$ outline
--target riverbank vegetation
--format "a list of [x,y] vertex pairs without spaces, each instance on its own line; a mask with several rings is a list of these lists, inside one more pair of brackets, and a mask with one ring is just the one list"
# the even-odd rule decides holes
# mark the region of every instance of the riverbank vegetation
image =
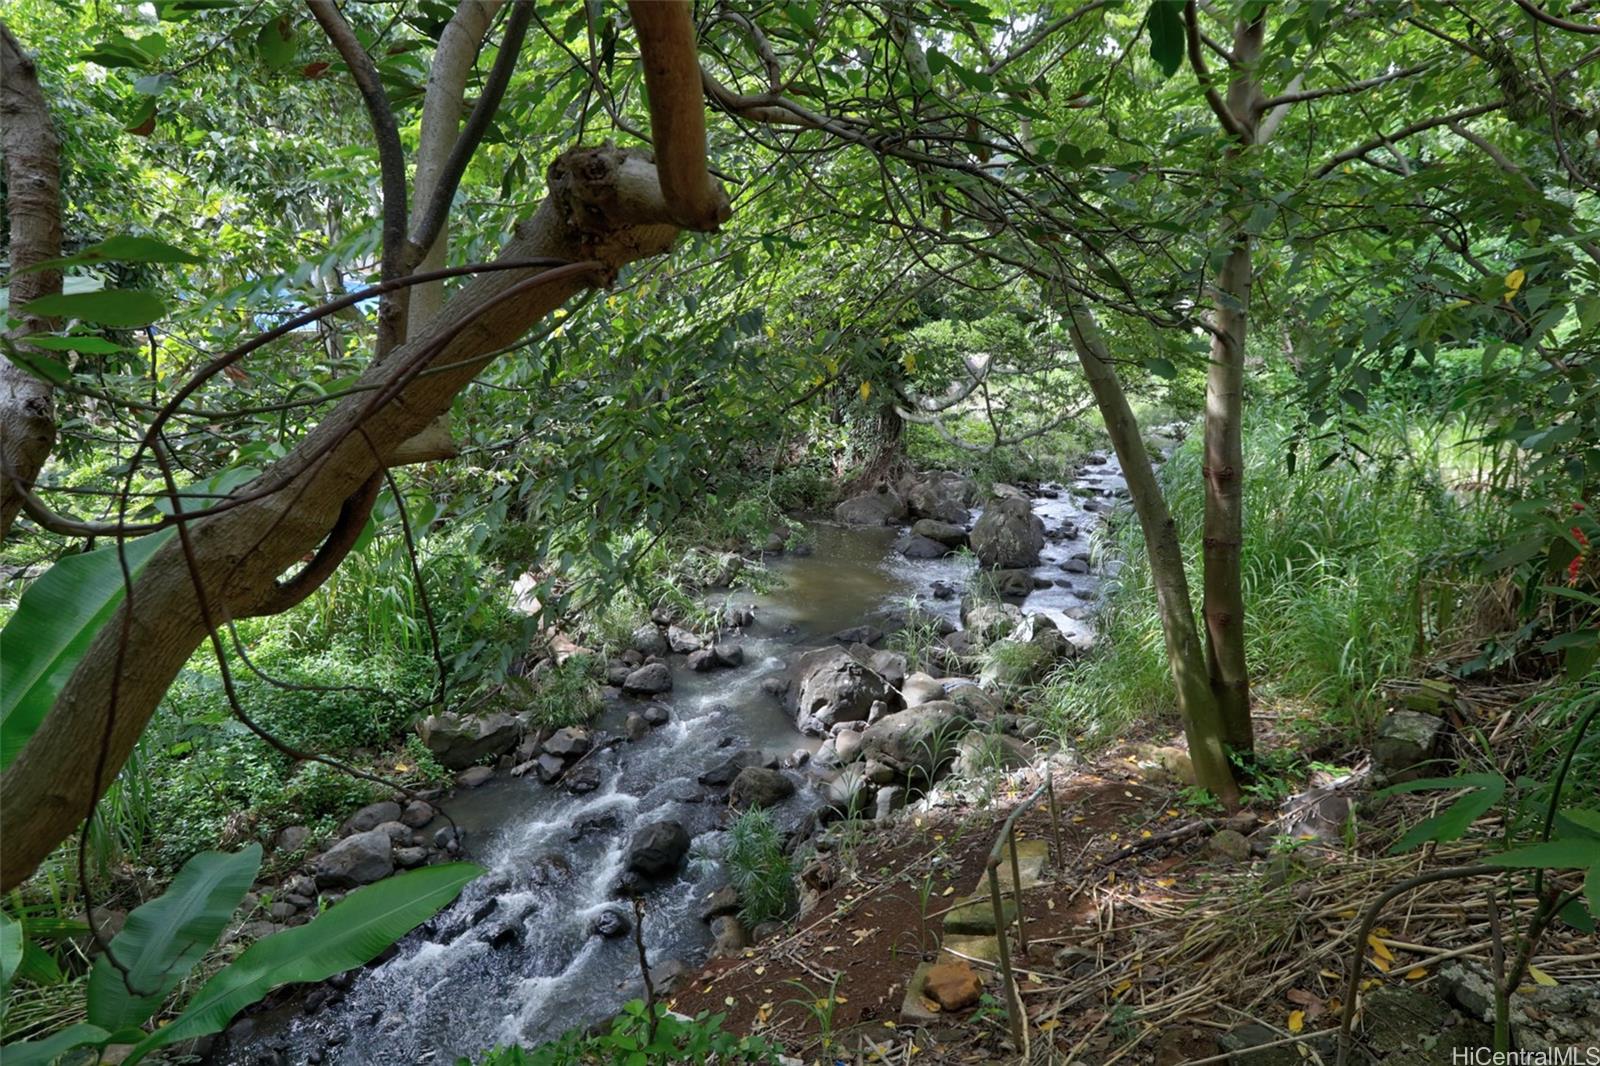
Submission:
[[[336,1003],[404,935],[436,935],[477,875],[450,802],[490,778],[580,797],[601,789],[601,761],[679,721],[673,677],[763,671],[767,702],[796,727],[784,751],[735,749],[694,783],[731,802],[702,833],[738,897],[671,981],[618,990],[616,1020],[486,1062],[764,1060],[776,1055],[1014,1055],[1041,1041],[1069,1061],[1155,1060],[1155,1024],[1229,1012],[1331,1061],[1334,1029],[1378,1025],[1368,995],[1411,988],[1498,1047],[1556,1042],[1539,1015],[1600,1016],[1583,974],[1600,906],[1600,582],[1593,492],[1600,475],[1600,106],[1594,18],[1582,3],[874,2],[253,4],[218,0],[86,5],[14,0],[2,28],[6,328],[0,371],[0,819],[4,819],[0,954],[6,1061],[245,1061],[255,1004]],[[942,1049],[906,982],[952,953],[945,912],[986,905],[982,863],[1003,819],[1048,778],[1062,794],[1067,829],[1020,810],[1052,876],[1013,893],[1063,944],[1097,918],[1150,921],[1148,981],[1128,942],[1026,960],[1040,987],[1015,995],[997,959],[957,956],[964,1036]],[[764,628],[761,614],[822,523],[903,530],[882,552],[924,585],[835,634]],[[1365,910],[1398,884],[1417,882],[1415,925],[1391,936]],[[621,894],[669,893],[690,838],[681,847]],[[773,670],[740,643],[785,638],[835,649],[784,648]],[[1163,1051],[1175,1063],[1218,1054],[1207,1033]],[[1278,947],[1272,961],[1234,955],[1242,929]],[[1459,877],[1483,900],[1445,921]],[[594,935],[636,934],[620,909]]]

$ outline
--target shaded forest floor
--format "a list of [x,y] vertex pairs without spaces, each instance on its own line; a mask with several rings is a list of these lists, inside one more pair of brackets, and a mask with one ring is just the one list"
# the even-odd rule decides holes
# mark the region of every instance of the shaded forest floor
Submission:
[[[1043,801],[1018,819],[1019,837],[1044,843],[1049,856],[1037,884],[1021,894],[1028,951],[1011,946],[1032,1061],[1159,1063],[1332,1061],[1350,968],[1359,968],[1355,1061],[1449,1062],[1449,1048],[1487,1046],[1493,1029],[1476,1017],[1471,967],[1489,964],[1494,942],[1482,882],[1441,881],[1401,896],[1386,908],[1358,953],[1353,943],[1367,905],[1383,890],[1420,872],[1469,863],[1505,825],[1497,812],[1481,818],[1460,844],[1387,854],[1404,831],[1444,807],[1438,792],[1373,799],[1363,750],[1328,751],[1301,791],[1232,815],[1192,805],[1193,793],[1152,761],[1150,743],[1130,739],[1075,767],[1054,764],[1060,840]],[[725,1012],[732,1029],[771,1035],[810,1062],[1016,1062],[998,965],[981,940],[944,929],[966,896],[980,894],[979,912],[991,912],[984,880],[986,860],[1004,819],[1042,781],[1038,767],[1014,771],[988,797],[952,794],[837,849],[804,871],[803,916],[780,936],[711,963],[679,985],[671,1002],[680,1013]],[[1600,941],[1558,922],[1534,952],[1532,977],[1516,1001],[1522,1042],[1574,1043],[1600,1034]],[[1519,691],[1485,687],[1460,693],[1444,712],[1457,736],[1480,730],[1512,766],[1531,726]],[[922,962],[971,966],[983,988],[977,1007],[949,1014],[906,987]],[[1285,715],[1258,720],[1263,750],[1287,743]],[[1532,901],[1523,895],[1517,913],[1496,915],[1509,938],[1525,924]],[[1328,825],[1329,795],[1354,804],[1354,816]]]

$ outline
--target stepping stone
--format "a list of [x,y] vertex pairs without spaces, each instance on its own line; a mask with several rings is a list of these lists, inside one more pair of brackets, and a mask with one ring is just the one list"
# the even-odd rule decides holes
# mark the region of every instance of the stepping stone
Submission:
[[[987,890],[968,898],[945,915],[942,925],[946,934],[984,935],[991,936],[995,933],[993,904]],[[1002,897],[1003,920],[1009,925],[1015,921],[1016,903],[1011,897]]]
[[995,936],[948,935],[943,938],[941,949],[969,959],[996,964],[999,960],[999,943]]
[[941,1016],[926,997],[925,988],[927,976],[934,964],[929,962],[924,962],[919,964],[908,982],[900,1013],[903,1022],[922,1025],[938,1021]]
[[[1035,887],[1043,882],[1043,873],[1049,858],[1049,843],[1041,839],[1024,839],[1016,842],[1018,865],[1024,890]],[[1003,849],[998,873],[1002,892],[1012,891],[1011,848]]]

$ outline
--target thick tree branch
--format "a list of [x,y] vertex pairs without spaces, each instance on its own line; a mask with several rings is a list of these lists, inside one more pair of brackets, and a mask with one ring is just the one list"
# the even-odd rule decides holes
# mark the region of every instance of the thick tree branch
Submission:
[[[405,273],[404,259],[406,242],[407,204],[406,164],[393,111],[375,65],[332,0],[307,0],[307,6],[352,74],[366,109],[377,145],[383,198],[381,272],[382,280],[391,280]],[[377,353],[380,360],[403,338],[405,323],[405,298],[403,293],[380,301]]]
[[1515,0],[1519,7],[1536,20],[1557,29],[1583,34],[1600,34],[1600,24],[1578,23],[1552,15],[1528,0]]
[[1332,96],[1353,94],[1426,72],[1436,65],[1430,61],[1387,74],[1347,84],[1309,89],[1292,89],[1280,95],[1266,99],[1260,106],[1264,109],[1270,109],[1284,105],[1310,101]]
[[732,215],[730,201],[709,173],[706,152],[705,121],[700,69],[696,49],[696,32],[688,0],[630,0],[629,8],[639,40],[649,100],[651,131],[661,188],[674,219],[686,228],[713,230]]
[[1197,8],[1194,0],[1187,0],[1184,11],[1184,18],[1189,58],[1203,90],[1207,103],[1226,132],[1241,142],[1249,143],[1251,138],[1240,118],[1233,113],[1215,87],[1210,73],[1206,65],[1201,47]]
[[1497,100],[1490,103],[1471,107],[1447,114],[1419,120],[1391,133],[1382,135],[1333,156],[1315,171],[1314,177],[1319,179],[1328,175],[1345,163],[1387,146],[1396,141],[1455,122],[1494,111],[1506,106],[1506,100]]
[[[61,257],[59,145],[32,59],[26,55],[6,25],[0,21],[0,144],[4,150],[8,202],[11,281],[9,295],[9,313],[22,324],[7,337],[27,353],[26,335],[55,329],[55,321],[24,314],[21,309],[30,301],[62,292],[62,273],[58,270],[27,270],[36,264]],[[0,357],[0,540],[8,533],[54,443],[56,432],[53,391],[49,383],[8,360]]]

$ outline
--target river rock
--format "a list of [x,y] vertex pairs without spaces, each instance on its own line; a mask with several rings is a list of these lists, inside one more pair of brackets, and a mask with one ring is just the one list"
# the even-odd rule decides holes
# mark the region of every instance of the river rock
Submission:
[[671,718],[671,711],[666,705],[658,703],[650,703],[643,709],[642,713],[647,723],[654,727],[666,724]]
[[630,932],[632,927],[631,921],[621,909],[614,907],[607,907],[593,918],[589,928],[591,933],[606,939],[620,938]]
[[630,740],[636,741],[640,740],[650,732],[650,725],[643,715],[638,712],[629,712],[624,721],[623,728],[624,732]]
[[599,767],[592,764],[578,765],[566,774],[563,783],[568,792],[575,795],[583,795],[597,790],[601,783],[601,773]]
[[704,645],[704,641],[697,635],[679,626],[673,625],[667,628],[666,639],[672,652],[687,654],[701,649]]
[[870,646],[874,645],[883,639],[883,631],[871,625],[863,624],[836,631],[830,639],[845,646],[860,644]]
[[317,859],[314,868],[315,877],[318,887],[324,889],[346,889],[374,882],[390,875],[394,872],[393,845],[388,832],[376,828],[345,837]]
[[428,716],[418,728],[424,743],[441,765],[450,770],[461,770],[485,760],[503,755],[516,745],[521,729],[517,719],[507,713],[497,712],[478,718],[463,718],[452,713]]
[[925,994],[945,1012],[952,1012],[964,1010],[976,1004],[982,995],[982,984],[977,974],[967,962],[959,960],[955,962],[935,964],[927,972],[923,987]]
[[887,785],[879,788],[875,798],[874,819],[881,821],[892,818],[895,813],[904,808],[906,801],[906,790],[903,786],[895,785]]
[[918,672],[908,675],[901,687],[902,697],[906,707],[910,709],[931,701],[943,699],[945,695],[944,683],[923,672]]
[[941,768],[955,754],[959,733],[968,722],[968,717],[957,703],[946,700],[926,703],[916,708],[891,714],[869,726],[862,737],[861,752],[863,757],[889,765],[905,778],[918,774],[916,783],[928,785]]
[[298,851],[306,844],[310,837],[310,830],[307,826],[295,825],[280,830],[275,839],[275,849],[286,853]]
[[795,784],[788,776],[779,771],[757,766],[748,766],[741,770],[732,782],[729,793],[730,803],[741,809],[749,809],[775,806],[795,793]]
[[763,766],[766,760],[761,753],[753,749],[741,749],[719,763],[699,775],[697,779],[700,784],[712,787],[725,787],[731,785],[743,770],[749,768]]
[[708,923],[718,917],[736,913],[740,908],[741,904],[737,890],[733,885],[727,885],[717,890],[707,897],[701,909],[702,920]]
[[991,569],[1012,569],[1037,566],[1044,541],[1042,521],[1032,513],[1030,502],[1024,497],[1006,496],[990,504],[971,532],[970,543],[982,566]]
[[840,764],[847,764],[853,761],[860,752],[862,732],[858,731],[842,731],[835,734],[831,742],[832,746],[834,759]]
[[557,730],[542,745],[543,752],[557,757],[565,761],[573,759],[583,755],[589,751],[592,743],[592,738],[589,730],[580,726],[568,726]]
[[897,524],[906,516],[906,505],[904,500],[888,486],[880,484],[872,491],[848,498],[837,505],[834,514],[836,521],[850,525],[880,526]]
[[967,545],[969,533],[962,525],[924,517],[913,524],[911,530],[914,535],[933,541],[952,549]]
[[629,674],[622,686],[625,692],[644,695],[655,695],[672,690],[672,681],[670,669],[663,663],[648,663]]
[[558,756],[546,753],[539,756],[535,763],[538,779],[545,784],[549,784],[559,779],[564,771],[566,765],[565,761]]
[[963,610],[963,620],[967,631],[980,646],[1007,636],[1023,621],[1023,615],[1016,605],[979,600]]
[[363,832],[373,829],[386,822],[397,821],[403,812],[399,804],[393,801],[383,801],[367,805],[359,810],[342,824],[339,830],[339,836],[348,836],[354,833]]
[[966,522],[969,509],[977,497],[977,485],[973,480],[962,475],[950,472],[935,471],[908,477],[902,483],[907,505],[912,515],[918,518],[959,525]]
[[883,679],[843,649],[823,649],[803,656],[798,664],[799,692],[797,724],[802,731],[817,734],[825,731],[836,722],[867,720],[874,700],[891,700],[891,691]]
[[952,548],[938,541],[919,535],[913,534],[896,541],[895,548],[905,557],[913,559],[940,559],[952,553]]
[[432,805],[423,800],[412,800],[407,803],[399,818],[401,823],[413,829],[421,829],[434,819],[436,813]]
[[712,652],[708,647],[689,652],[686,662],[689,669],[695,672],[709,672],[717,664]]
[[1249,840],[1239,831],[1229,828],[1224,828],[1215,832],[1206,844],[1206,850],[1210,855],[1228,862],[1244,862],[1250,858],[1251,850]]
[[1027,569],[995,569],[983,576],[982,581],[986,588],[989,597],[1019,601],[1024,599],[1035,589],[1035,581],[1032,571]]
[[407,846],[394,848],[393,857],[397,866],[404,869],[411,869],[425,864],[428,856],[428,848],[421,846]]
[[487,766],[474,766],[464,771],[456,777],[456,783],[458,787],[469,789],[477,788],[488,782],[494,775],[494,768]]
[[655,623],[648,623],[640,626],[633,631],[630,637],[630,647],[642,655],[666,655],[670,650],[670,646],[666,637]]
[[629,846],[627,864],[629,869],[645,877],[662,877],[676,872],[690,846],[690,835],[681,823],[669,819],[646,824],[636,832]]
[[744,664],[744,649],[740,644],[718,642],[712,646],[711,651],[718,667],[735,668]]

